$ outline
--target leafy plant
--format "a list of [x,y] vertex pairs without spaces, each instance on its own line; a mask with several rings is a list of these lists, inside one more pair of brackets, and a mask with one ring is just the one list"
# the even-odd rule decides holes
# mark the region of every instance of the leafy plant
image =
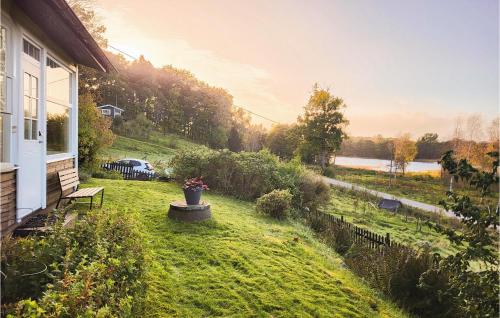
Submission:
[[185,180],[183,187],[184,190],[198,191],[201,190],[209,190],[208,186],[202,181],[202,177],[195,177],[197,178],[193,178]]
[[274,190],[269,193],[264,195],[257,199],[256,207],[257,211],[265,214],[277,219],[284,219],[288,216],[291,206],[292,196],[288,190]]
[[[452,211],[460,219],[464,226],[461,232],[457,232],[452,229],[446,228],[437,224],[427,224],[440,233],[446,234],[452,243],[463,247],[457,254],[446,257],[440,263],[440,269],[450,273],[450,287],[446,292],[454,297],[457,305],[467,317],[497,317],[499,313],[499,303],[498,296],[499,292],[498,259],[497,241],[498,235],[496,229],[499,224],[499,212],[498,202],[491,202],[484,200],[494,186],[499,183],[498,169],[499,163],[498,152],[492,152],[488,154],[492,159],[492,164],[490,170],[482,171],[474,168],[466,159],[456,160],[452,151],[447,151],[440,160],[442,166],[454,179],[466,182],[478,192],[481,198],[478,202],[465,195],[456,193],[451,191],[447,192],[447,198],[439,203],[446,209]],[[480,270],[473,269],[473,264],[480,264]],[[423,275],[423,280],[433,273]]]
[[115,137],[110,128],[111,126],[111,121],[107,118],[102,117],[90,93],[87,93],[79,97],[78,126],[78,156],[80,165],[87,166],[92,166],[97,159],[97,156],[100,150],[110,146],[113,142]]
[[[126,213],[114,211],[99,210],[90,212],[77,222],[73,228],[62,228],[62,222],[57,223],[53,231],[43,237],[11,238],[3,242],[2,256],[2,270],[5,271],[2,277],[2,296],[3,310],[15,317],[81,317],[140,316],[143,295],[145,286],[142,281],[145,268],[145,253],[142,246],[136,243],[141,234],[137,224]],[[47,269],[40,271],[40,265],[44,265]]]

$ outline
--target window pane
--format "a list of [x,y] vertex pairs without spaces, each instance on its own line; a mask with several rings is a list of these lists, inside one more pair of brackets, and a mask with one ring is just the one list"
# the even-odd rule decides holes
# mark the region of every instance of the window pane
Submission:
[[47,101],[47,153],[49,154],[65,153],[69,151],[69,108],[64,106],[59,105],[52,102]]
[[38,98],[38,78],[31,76],[31,92],[30,96],[33,97]]
[[28,96],[24,96],[24,117],[30,117],[30,100],[31,100]]
[[31,77],[28,73],[24,73],[24,80],[23,85],[24,95],[30,96],[30,77]]
[[61,67],[54,61],[48,58],[47,61],[47,98],[68,106],[70,102],[70,73]]
[[32,44],[29,42],[25,40],[23,40],[23,49],[24,53],[30,56],[35,59],[35,60],[40,61],[40,49],[36,47]]
[[28,140],[31,139],[31,132],[30,119],[24,119],[24,139]]
[[32,129],[31,127],[32,131],[32,138],[30,139],[34,140],[37,140],[38,138],[37,120],[33,120],[31,121]]
[[32,98],[30,102],[31,108],[31,117],[35,119],[37,118],[38,112],[38,100],[33,98]]

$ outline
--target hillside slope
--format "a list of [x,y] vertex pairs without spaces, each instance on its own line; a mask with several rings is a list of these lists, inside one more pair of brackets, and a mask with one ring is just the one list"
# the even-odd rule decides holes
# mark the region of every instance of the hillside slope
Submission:
[[139,220],[144,228],[145,240],[137,244],[144,244],[149,251],[150,265],[147,276],[146,317],[196,317],[219,316],[244,317],[405,317],[403,313],[364,284],[344,267],[339,256],[317,241],[309,230],[299,224],[291,222],[278,222],[256,213],[251,203],[217,195],[208,194],[203,197],[212,204],[213,220],[200,223],[188,224],[171,221],[166,216],[169,202],[183,197],[179,186],[169,183],[92,179],[88,186],[100,185],[106,188],[105,207],[126,210]]

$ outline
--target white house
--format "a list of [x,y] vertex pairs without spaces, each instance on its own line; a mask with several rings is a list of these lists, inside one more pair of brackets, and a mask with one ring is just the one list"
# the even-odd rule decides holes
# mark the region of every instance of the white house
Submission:
[[57,171],[77,166],[78,147],[77,143],[78,111],[78,65],[84,65],[106,72],[114,69],[103,52],[68,5],[65,0],[1,0],[0,61],[0,170],[1,174],[0,193],[0,230],[3,235],[11,231],[25,220],[30,214],[49,208],[58,198],[60,191],[57,175]]
[[124,110],[118,107],[113,105],[108,104],[106,105],[98,106],[98,108],[103,116],[114,118],[118,116],[121,116]]

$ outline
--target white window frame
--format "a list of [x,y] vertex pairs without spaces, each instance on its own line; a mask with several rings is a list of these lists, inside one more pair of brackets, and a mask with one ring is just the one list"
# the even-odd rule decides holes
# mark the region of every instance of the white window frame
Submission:
[[5,40],[6,45],[5,60],[5,76],[6,84],[5,109],[1,111],[3,119],[3,133],[2,140],[3,158],[0,158],[0,171],[12,169],[14,168],[14,160],[13,155],[14,151],[13,147],[15,144],[13,138],[12,127],[14,120],[13,106],[14,92],[14,87],[13,85],[15,64],[14,54],[13,27],[10,18],[2,14],[1,17],[1,25],[5,30],[6,39]]
[[111,116],[111,111],[110,109],[106,109],[102,108],[101,110],[101,114],[104,115]]
[[[77,125],[74,117],[78,115],[77,111],[75,111],[77,99],[75,91],[76,87],[75,85],[76,71],[72,70],[68,64],[63,62],[49,50],[44,57],[44,76],[45,82],[43,88],[44,94],[44,98],[43,102],[44,106],[44,131],[45,129],[44,140],[47,162],[47,163],[66,159],[75,158],[77,155],[77,144],[73,142],[77,135]],[[69,117],[68,146],[68,152],[53,154],[48,154],[47,145],[47,104],[48,100],[59,105],[61,102],[48,99],[46,77],[47,72],[46,67],[47,59],[50,59],[56,63],[62,68],[69,73],[70,87],[71,90],[69,106],[63,106],[69,108]]]

